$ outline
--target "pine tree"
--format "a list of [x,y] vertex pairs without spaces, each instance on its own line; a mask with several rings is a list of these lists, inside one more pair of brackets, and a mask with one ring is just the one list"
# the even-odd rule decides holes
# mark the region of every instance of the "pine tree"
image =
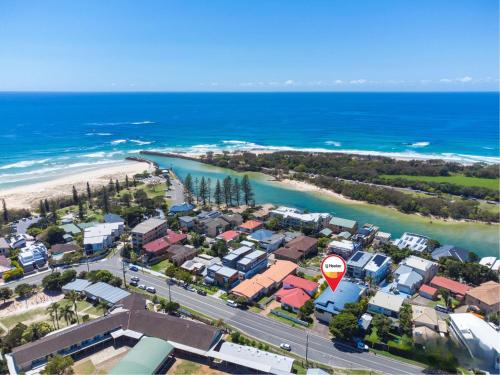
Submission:
[[3,215],[3,219],[4,223],[7,223],[9,218],[8,208],[7,210],[7,208],[5,199],[2,199]]
[[108,188],[109,194],[110,192],[113,196],[113,194],[115,191],[115,185],[112,179],[110,178],[109,182],[108,183]]
[[104,186],[102,189],[102,204],[103,210],[105,213],[109,213],[109,198],[107,189]]
[[115,188],[117,193],[119,193],[121,189],[120,183],[119,182],[117,178],[115,181]]
[[211,207],[211,186],[212,182],[210,176],[207,180],[207,192],[208,202]]
[[91,204],[92,194],[91,189],[89,183],[90,182],[87,182],[86,187],[87,192],[87,196],[89,203],[90,204]]
[[46,218],[46,209],[43,201],[41,200],[40,199],[39,206],[40,215],[42,218]]
[[236,206],[238,206],[240,205],[241,195],[241,186],[239,181],[238,178],[235,178],[233,183],[232,190],[232,196],[235,202],[236,202]]
[[243,198],[246,206],[248,206],[253,199],[254,194],[253,193],[252,189],[248,175],[244,175],[243,179],[242,180],[241,188],[243,192]]
[[49,212],[50,211],[50,207],[48,199],[45,199],[44,203],[46,212]]
[[197,177],[194,180],[194,194],[196,198],[196,202],[198,205],[199,201],[199,181]]
[[84,208],[82,199],[79,199],[78,201],[79,215],[79,219],[83,221],[85,216]]
[[218,178],[215,186],[214,197],[215,204],[220,207],[221,203],[222,203],[223,195],[221,187],[220,181]]
[[224,201],[227,207],[228,206],[232,206],[232,180],[230,176],[227,176],[223,181],[223,191]]
[[184,182],[184,194],[186,195],[187,201],[188,203],[192,204],[193,202],[193,182],[191,174],[188,174],[185,179]]
[[50,204],[51,217],[51,221],[55,224],[58,218],[57,211],[57,205],[55,201],[53,199]]
[[202,202],[203,206],[206,206],[207,196],[208,192],[207,189],[207,185],[204,175],[201,179],[199,187],[199,195]]
[[78,198],[78,193],[74,185],[73,184],[72,190],[73,200],[73,204],[77,204],[79,199]]
[[130,186],[129,184],[129,180],[128,175],[126,175],[125,180],[125,186],[127,190],[128,190]]

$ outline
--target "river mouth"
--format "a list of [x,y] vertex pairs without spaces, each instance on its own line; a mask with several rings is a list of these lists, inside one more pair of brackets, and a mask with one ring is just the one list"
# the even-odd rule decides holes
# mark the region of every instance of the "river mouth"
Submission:
[[[491,224],[471,222],[457,222],[431,219],[423,216],[404,214],[394,209],[360,202],[349,202],[336,199],[329,195],[313,191],[300,191],[271,180],[269,176],[255,172],[248,172],[254,190],[256,203],[269,203],[294,207],[314,212],[327,212],[341,217],[358,221],[359,224],[370,223],[380,227],[380,230],[391,233],[393,239],[398,237],[405,232],[412,232],[422,234],[437,240],[442,244],[451,244],[474,252],[481,257],[488,256],[497,256],[500,249],[500,236],[498,224]],[[227,169],[183,159],[148,155],[148,159],[155,161],[163,168],[172,168],[182,178],[189,173],[195,178],[204,176],[211,179],[214,186],[216,179],[222,180],[227,174],[241,178],[244,174]]]

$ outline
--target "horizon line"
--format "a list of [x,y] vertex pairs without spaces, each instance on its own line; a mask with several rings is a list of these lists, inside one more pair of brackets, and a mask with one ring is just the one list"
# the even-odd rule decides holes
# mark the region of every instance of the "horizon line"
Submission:
[[500,88],[497,90],[471,90],[467,91],[463,90],[438,90],[434,91],[414,90],[379,90],[375,91],[369,90],[365,91],[357,90],[349,90],[339,91],[335,90],[329,91],[325,90],[309,91],[287,91],[283,90],[271,91],[248,91],[230,90],[226,91],[180,90],[158,90],[154,91],[146,90],[101,91],[95,90],[0,90],[0,94],[28,94],[32,93],[43,94],[126,94],[294,94],[298,93],[305,94],[316,94],[347,93],[351,94],[362,93],[371,93],[375,94],[388,93],[414,93],[445,93],[449,94],[458,93],[500,93]]

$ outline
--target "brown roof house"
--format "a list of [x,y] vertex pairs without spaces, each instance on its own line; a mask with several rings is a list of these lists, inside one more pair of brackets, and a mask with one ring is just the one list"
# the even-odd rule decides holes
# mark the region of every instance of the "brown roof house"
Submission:
[[500,284],[496,282],[492,281],[488,281],[475,288],[472,289],[466,292],[465,299],[465,303],[470,305],[474,305],[478,307],[486,313],[496,312],[500,312]]
[[305,236],[300,236],[288,242],[285,246],[275,251],[275,258],[282,260],[288,260],[293,262],[297,262],[303,259],[312,254],[316,253],[317,249],[317,239],[311,237]]
[[178,244],[174,244],[167,249],[167,257],[174,265],[178,266],[182,265],[185,261],[193,259],[198,253],[197,249],[190,247]]

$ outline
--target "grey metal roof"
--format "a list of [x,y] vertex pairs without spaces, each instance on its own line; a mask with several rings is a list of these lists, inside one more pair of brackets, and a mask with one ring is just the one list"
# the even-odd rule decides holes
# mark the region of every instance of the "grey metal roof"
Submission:
[[150,218],[145,221],[140,223],[136,226],[133,228],[132,232],[135,233],[139,233],[144,234],[149,232],[150,231],[163,224],[166,223],[166,220],[154,218]]
[[103,282],[98,282],[91,285],[84,289],[85,293],[86,293],[113,304],[130,295],[130,293],[123,290],[119,288],[115,287]]
[[61,288],[66,291],[69,291],[73,290],[77,292],[81,292],[85,290],[85,288],[86,288],[91,285],[91,282],[87,280],[83,279],[75,279],[75,280],[66,284]]
[[358,267],[362,268],[369,262],[373,255],[369,253],[361,251],[357,251],[347,262],[347,265],[353,267]]

